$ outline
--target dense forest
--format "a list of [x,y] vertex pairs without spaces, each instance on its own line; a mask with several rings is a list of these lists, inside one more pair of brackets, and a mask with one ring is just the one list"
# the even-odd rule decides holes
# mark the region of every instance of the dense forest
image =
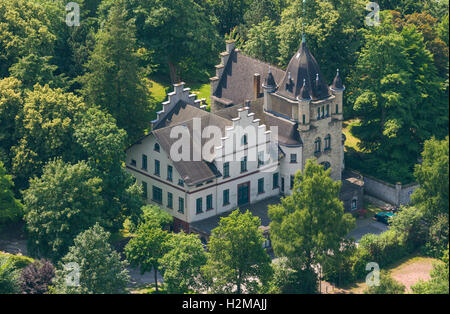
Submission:
[[[127,223],[144,234],[155,222],[141,224],[144,202],[141,189],[124,167],[125,148],[149,132],[152,118],[161,106],[152,91],[152,81],[159,81],[169,85],[180,81],[207,84],[227,39],[234,39],[238,48],[247,54],[281,68],[286,67],[304,35],[328,83],[339,69],[346,87],[344,109],[349,132],[358,143],[346,149],[346,166],[394,183],[418,181],[426,188],[415,196],[421,206],[432,203],[425,211],[432,225],[439,229],[447,222],[446,240],[439,239],[438,247],[429,244],[429,251],[440,257],[448,242],[448,206],[441,202],[449,197],[438,186],[439,174],[433,177],[432,188],[427,192],[427,173],[421,172],[427,166],[436,171],[431,155],[446,156],[447,164],[437,163],[440,171],[448,171],[449,67],[449,0],[379,0],[380,25],[365,25],[367,1],[360,0],[76,0],[80,7],[79,26],[69,26],[67,22],[69,0],[0,0],[0,229],[13,223],[24,222],[31,254],[57,262],[61,260],[89,259],[82,250],[99,244],[110,257],[108,261],[119,274],[113,278],[121,288],[127,277],[121,271],[119,257],[114,255],[105,239],[108,233],[116,234]],[[176,243],[183,243],[194,251],[201,247],[192,237],[171,240],[174,256],[179,259]],[[151,233],[153,246],[167,238],[165,231]],[[439,190],[439,200],[430,201],[425,193]],[[220,261],[207,261],[206,268],[212,273]],[[130,244],[130,261],[141,265]],[[428,212],[434,209],[445,217],[438,221]],[[169,269],[173,259],[167,258],[160,267]],[[64,270],[57,270],[56,277],[62,280]],[[206,257],[199,253],[196,257],[203,264]],[[430,162],[419,169],[417,164],[425,160]],[[173,290],[184,293],[189,285]],[[91,287],[77,293],[98,291]],[[53,291],[64,291],[57,283]],[[167,282],[178,283],[176,275]],[[227,291],[219,287],[215,291]]]

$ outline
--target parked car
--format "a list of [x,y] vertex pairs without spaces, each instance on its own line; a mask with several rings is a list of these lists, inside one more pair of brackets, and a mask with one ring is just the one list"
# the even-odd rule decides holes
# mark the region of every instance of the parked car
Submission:
[[397,216],[393,213],[387,212],[381,212],[374,215],[374,219],[387,225],[391,224],[390,223],[391,218]]

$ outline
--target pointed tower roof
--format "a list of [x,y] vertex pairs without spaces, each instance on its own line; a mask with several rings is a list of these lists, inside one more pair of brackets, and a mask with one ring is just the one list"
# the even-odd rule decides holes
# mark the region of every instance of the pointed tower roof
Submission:
[[300,90],[300,94],[297,98],[297,99],[302,100],[311,100],[310,91],[307,85],[306,84],[306,79],[303,80],[303,85],[301,89]]
[[331,89],[338,91],[346,90],[343,84],[342,80],[340,76],[339,69],[337,69],[337,72],[335,77],[331,86]]
[[269,65],[268,75],[265,81],[265,87],[270,88],[276,88],[276,83],[270,67]]
[[[303,82],[306,81],[306,86],[310,87],[309,89],[310,95],[312,99],[322,99],[330,96],[329,90],[327,85],[323,80],[319,66],[316,60],[307,47],[305,40],[302,40],[300,47],[296,54],[292,58],[288,66],[284,77],[279,87],[278,93],[283,96],[291,99],[295,99],[300,95],[300,91],[303,86]],[[316,78],[318,79],[316,83]]]

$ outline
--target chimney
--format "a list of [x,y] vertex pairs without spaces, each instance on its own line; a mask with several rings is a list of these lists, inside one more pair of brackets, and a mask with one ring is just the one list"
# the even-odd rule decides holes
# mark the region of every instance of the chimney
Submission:
[[254,75],[254,87],[253,85],[254,96],[253,94],[255,101],[258,97],[259,98],[261,86],[261,78],[260,74],[256,73]]

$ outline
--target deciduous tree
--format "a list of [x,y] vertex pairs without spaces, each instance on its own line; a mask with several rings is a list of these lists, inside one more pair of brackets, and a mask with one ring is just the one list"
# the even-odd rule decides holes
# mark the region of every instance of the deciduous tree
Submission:
[[252,215],[249,211],[241,214],[239,210],[235,210],[229,216],[220,219],[219,226],[213,229],[208,245],[208,260],[203,269],[204,273],[209,281],[212,292],[219,293],[256,293],[261,291],[270,280],[272,276],[271,259],[263,247],[264,238],[261,230],[259,229],[261,222],[259,218]]
[[296,176],[292,195],[286,197],[281,200],[281,204],[269,206],[269,216],[272,220],[270,227],[272,244],[276,255],[287,257],[289,267],[297,271],[297,278],[302,279],[298,283],[299,290],[296,292],[311,293],[317,292],[318,276],[315,269],[319,263],[324,263],[335,252],[339,250],[347,234],[354,226],[354,218],[349,214],[344,214],[343,204],[339,199],[340,182],[333,181],[330,177],[330,169],[326,170],[314,160],[310,159],[306,163],[303,173],[299,172]]

